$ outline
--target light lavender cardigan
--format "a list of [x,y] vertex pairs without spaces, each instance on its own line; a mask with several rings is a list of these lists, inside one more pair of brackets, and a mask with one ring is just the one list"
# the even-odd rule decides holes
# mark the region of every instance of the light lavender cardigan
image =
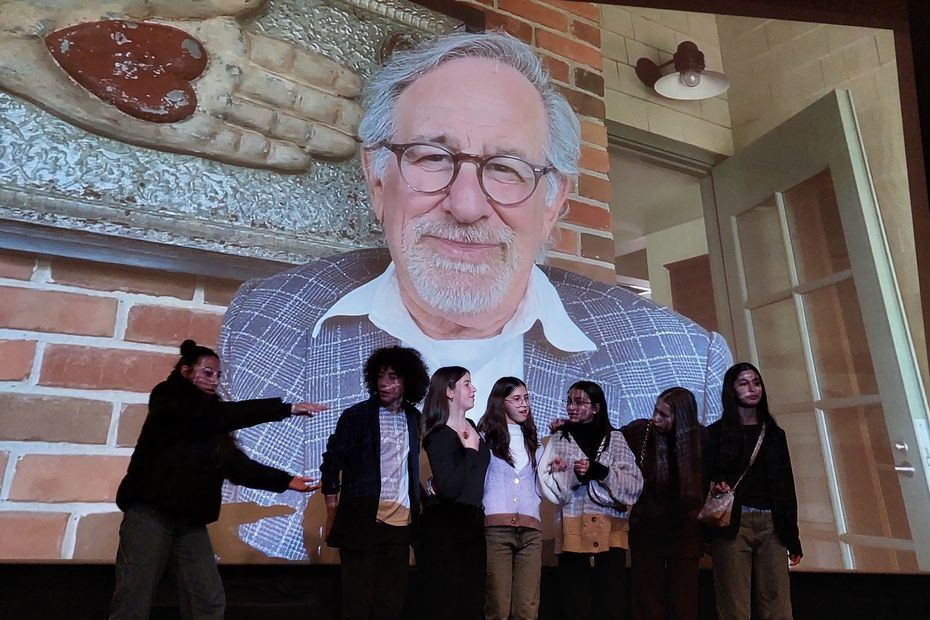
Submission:
[[[540,509],[540,499],[537,489],[536,473],[531,462],[527,462],[519,471],[502,459],[492,454],[485,481],[483,502],[486,526],[502,526],[525,527],[541,530]],[[536,463],[540,460],[543,450],[541,445],[536,452]]]

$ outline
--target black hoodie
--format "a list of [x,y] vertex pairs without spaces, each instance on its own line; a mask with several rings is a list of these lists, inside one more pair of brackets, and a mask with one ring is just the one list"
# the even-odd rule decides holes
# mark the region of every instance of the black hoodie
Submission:
[[149,401],[149,410],[125,476],[119,487],[116,500],[119,507],[124,511],[136,503],[144,504],[178,521],[194,525],[210,523],[218,518],[221,500],[222,481],[227,479],[236,484],[278,492],[286,490],[292,476],[285,472],[250,460],[235,444],[231,431],[271,421],[282,420],[290,415],[290,407],[277,398],[222,403],[217,397],[205,394],[176,371],[153,389]]

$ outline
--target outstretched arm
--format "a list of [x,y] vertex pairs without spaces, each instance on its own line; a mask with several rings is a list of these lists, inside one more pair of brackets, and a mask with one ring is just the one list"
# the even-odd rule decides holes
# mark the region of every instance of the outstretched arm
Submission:
[[301,492],[314,490],[319,487],[312,484],[315,480],[309,477],[299,476],[294,476],[282,470],[252,460],[237,447],[233,448],[224,465],[224,476],[232,483],[243,486],[277,492],[283,492],[287,490],[295,490]]

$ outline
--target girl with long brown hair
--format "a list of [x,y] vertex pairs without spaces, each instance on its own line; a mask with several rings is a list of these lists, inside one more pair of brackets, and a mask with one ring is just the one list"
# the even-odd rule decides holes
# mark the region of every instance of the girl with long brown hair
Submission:
[[538,617],[542,548],[542,528],[540,518],[540,500],[536,490],[536,468],[541,452],[538,436],[530,405],[530,397],[525,382],[509,375],[496,381],[488,398],[487,408],[478,425],[491,452],[491,459],[484,485],[485,534],[487,546],[487,585],[485,609],[485,620],[534,620]]
[[424,502],[417,562],[424,576],[427,609],[430,617],[440,617],[452,620],[476,620],[483,618],[486,571],[486,558],[482,502],[485,477],[491,454],[473,422],[466,417],[466,412],[474,407],[476,389],[472,386],[470,372],[460,366],[439,368],[432,376],[424,405],[424,436],[422,442],[432,474],[430,486],[434,494]]
[[675,387],[666,390],[659,395],[651,418],[634,421],[621,429],[635,455],[644,479],[643,491],[630,513],[630,540],[634,618],[664,620],[667,616],[682,620],[696,619],[698,607],[698,567],[702,552],[702,527],[697,518],[703,499],[703,486],[701,478],[701,455],[706,432],[697,419],[697,405],[693,394],[685,388]]

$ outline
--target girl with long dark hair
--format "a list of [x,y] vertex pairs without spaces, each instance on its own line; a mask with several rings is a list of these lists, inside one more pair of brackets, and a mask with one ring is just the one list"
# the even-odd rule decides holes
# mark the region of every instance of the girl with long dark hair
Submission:
[[568,419],[550,438],[538,467],[540,487],[547,498],[559,506],[556,515],[556,548],[564,617],[583,620],[624,618],[626,606],[626,580],[624,576],[628,543],[628,510],[637,501],[642,487],[640,471],[622,433],[611,426],[604,392],[598,384],[588,381],[579,381],[572,385],[567,394],[566,408]]
[[769,412],[766,391],[758,368],[744,361],[731,367],[724,376],[722,391],[723,416],[708,428],[709,434],[703,457],[705,479],[712,481],[715,492],[729,492],[735,485],[733,510],[729,526],[707,529],[712,541],[713,570],[718,618],[724,620],[748,618],[754,607],[761,618],[791,619],[792,615],[789,583],[788,564],[795,565],[803,558],[797,523],[797,502],[786,436]]
[[496,381],[488,398],[487,407],[477,427],[492,453],[484,485],[485,534],[487,546],[487,585],[485,609],[486,620],[534,620],[538,617],[540,580],[542,558],[542,527],[540,519],[540,502],[536,487],[536,469],[541,450],[530,406],[530,397],[525,382],[509,375]]
[[231,431],[296,415],[310,416],[326,408],[314,403],[287,404],[276,398],[222,403],[215,393],[222,368],[216,352],[186,339],[180,346],[181,357],[168,378],[153,389],[149,399],[149,411],[115,501],[123,513],[116,562],[116,585],[109,618],[114,619],[148,617],[154,593],[169,562],[175,563],[182,598],[193,618],[224,618],[225,596],[206,525],[219,517],[222,480],[227,479],[236,484],[277,492],[291,491],[306,492],[316,489],[313,478],[293,475],[251,460],[236,446]]
[[427,605],[432,617],[475,620],[483,618],[486,571],[483,500],[485,477],[490,458],[490,452],[473,422],[466,417],[466,412],[473,408],[476,390],[472,385],[470,373],[464,367],[441,367],[432,376],[423,408],[424,434],[422,444],[427,455],[432,476],[430,486],[434,495],[425,501],[421,525],[421,535],[417,555],[418,566],[423,569]]
[[652,418],[633,421],[621,429],[635,455],[644,479],[643,491],[630,513],[630,545],[632,572],[633,614],[635,619],[662,620],[671,617],[680,620],[696,619],[698,615],[698,588],[699,566],[703,546],[702,527],[696,516],[704,500],[704,488],[701,477],[701,454],[706,431],[697,419],[697,405],[693,394],[685,388],[675,387],[663,391],[657,399]]

